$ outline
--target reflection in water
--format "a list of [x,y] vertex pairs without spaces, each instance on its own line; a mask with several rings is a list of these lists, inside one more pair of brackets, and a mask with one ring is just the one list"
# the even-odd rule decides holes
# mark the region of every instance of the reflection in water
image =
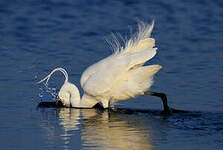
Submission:
[[[99,115],[96,110],[90,110],[86,111],[82,111],[83,118],[87,117],[81,132],[81,138],[84,142],[84,149],[105,150],[123,150],[127,149],[144,150],[149,150],[153,148],[149,142],[150,141],[149,137],[149,133],[142,129],[136,127],[137,122],[133,120],[124,120],[121,118],[117,116],[119,115],[112,114],[107,111],[104,112]],[[94,116],[92,115],[95,114]]]
[[[120,109],[119,111],[104,111],[96,109],[79,109],[66,108],[56,109],[41,109],[43,120],[41,121],[41,125],[47,133],[47,145],[52,149],[61,149],[65,150],[72,149],[95,150],[116,150],[137,149],[148,150],[159,149],[159,145],[161,145],[161,150],[163,144],[175,142],[175,146],[184,144],[191,141],[183,140],[186,137],[195,141],[199,138],[202,139],[206,135],[213,137],[215,141],[222,143],[221,137],[223,132],[223,127],[222,123],[223,117],[223,113],[197,112],[190,112],[178,113],[170,115],[164,115],[157,111],[151,111],[147,113],[144,111],[140,111],[133,113],[124,109]],[[204,139],[203,144],[207,143]],[[178,146],[177,150],[182,147]],[[177,136],[174,132],[178,132]]]
[[61,108],[58,114],[59,116],[60,121],[61,119],[60,126],[61,124],[64,128],[65,132],[74,130],[78,130],[80,128],[78,128],[80,116],[80,110],[76,109],[65,108]]
[[[59,119],[59,127],[62,127],[63,130],[59,133],[61,140],[59,141],[63,141],[63,149],[71,149],[76,148],[74,149],[95,150],[119,150],[132,149],[149,150],[154,149],[150,142],[150,135],[148,127],[147,128],[148,124],[144,126],[140,124],[139,120],[133,117],[128,118],[128,115],[121,115],[117,113],[114,113],[106,111],[102,111],[95,109],[83,109],[61,108],[63,109],[58,109],[56,114]],[[73,138],[77,136],[77,131],[81,132],[80,133],[81,140],[77,142],[82,143],[81,148],[74,147],[70,147],[70,146],[74,139]],[[52,137],[48,137],[48,140],[55,140]],[[47,132],[49,133],[53,131],[48,129]],[[54,136],[54,134],[48,134],[48,136]],[[48,143],[52,144],[55,142],[50,142]]]
[[78,109],[62,108],[59,111],[58,116],[59,114],[60,123],[59,123],[64,129],[64,133],[60,134],[60,135],[62,138],[64,142],[64,149],[68,149],[68,144],[70,144],[71,139],[72,135],[73,134],[68,132],[71,131],[80,129],[78,128],[80,116],[80,111]]

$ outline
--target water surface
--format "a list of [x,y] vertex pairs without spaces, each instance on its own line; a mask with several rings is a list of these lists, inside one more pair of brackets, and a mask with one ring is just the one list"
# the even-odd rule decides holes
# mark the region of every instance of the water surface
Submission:
[[[0,81],[0,141],[1,149],[7,150],[30,149],[157,149],[183,149],[187,150],[196,149],[207,150],[211,149],[220,150],[223,145],[223,124],[222,120],[223,114],[223,85],[222,81],[223,55],[222,35],[223,31],[223,3],[219,0],[199,0],[182,2],[177,0],[161,1],[126,0],[104,1],[98,0],[94,1],[30,0],[24,0],[18,1],[0,1],[0,66],[1,70]],[[177,114],[166,116],[161,114],[161,101],[157,98],[146,96],[141,96],[131,100],[119,103],[116,107],[121,108],[153,110],[149,113],[138,113],[112,112],[97,110],[60,109],[56,108],[35,108],[40,101],[52,101],[52,95],[40,89],[36,82],[56,67],[63,67],[68,71],[70,80],[80,88],[79,80],[82,72],[91,64],[111,54],[109,47],[104,40],[112,32],[117,32],[128,36],[130,27],[135,28],[137,19],[150,22],[154,18],[155,26],[152,36],[156,39],[156,44],[158,48],[158,55],[148,64],[159,64],[164,67],[156,76],[154,85],[150,90],[167,93],[172,107],[189,111],[189,114]],[[58,73],[51,79],[50,86],[59,89],[64,79],[62,75]]]

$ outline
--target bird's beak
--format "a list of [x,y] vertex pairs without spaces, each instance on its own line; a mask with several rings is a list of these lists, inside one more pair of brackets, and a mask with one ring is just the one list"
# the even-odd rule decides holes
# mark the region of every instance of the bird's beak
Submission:
[[60,107],[64,106],[63,105],[63,104],[60,98],[58,97],[60,96],[56,96],[56,105]]

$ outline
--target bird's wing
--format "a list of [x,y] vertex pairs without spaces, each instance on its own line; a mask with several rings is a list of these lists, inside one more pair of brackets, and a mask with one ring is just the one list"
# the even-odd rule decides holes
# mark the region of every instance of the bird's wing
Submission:
[[127,44],[126,48],[121,51],[122,54],[130,53],[134,53],[142,51],[147,49],[148,50],[152,49],[155,45],[155,39],[151,38],[145,38],[147,39],[143,39],[136,42],[132,44]]
[[111,58],[107,59],[103,62],[103,65],[99,65],[97,66],[101,68],[94,67],[95,70],[97,70],[96,72],[92,73],[82,86],[85,92],[91,95],[96,96],[100,96],[108,92],[116,83],[120,83],[119,80],[123,80],[129,70],[130,70],[136,66],[144,63],[156,55],[156,48],[154,48],[150,50],[146,50],[139,52],[131,54],[122,55],[118,56],[111,56]]
[[99,71],[100,70],[102,69],[100,68],[104,68],[108,65],[106,64],[112,60],[109,59],[113,59],[110,57],[112,56],[105,58],[94,64],[93,64],[86,69],[82,74],[80,81],[81,86],[83,89],[84,85],[89,78],[91,76],[95,73]]
[[112,87],[112,92],[111,90],[110,95],[112,95],[113,100],[123,100],[131,98],[136,96],[137,95],[141,95],[144,91],[148,90],[153,83],[153,75],[161,69],[161,66],[159,65],[151,65],[149,66],[142,66],[135,68],[131,69],[122,80],[120,80],[118,84],[116,82],[115,86]]
[[123,56],[126,60],[126,61],[130,62],[128,64],[128,70],[136,66],[144,64],[146,62],[152,58],[156,55],[156,52],[157,48],[149,48],[151,49],[146,49],[142,51],[136,53],[128,54],[127,54]]
[[[108,64],[111,60],[109,60],[114,58],[114,56],[126,55],[124,56],[132,55],[130,54],[136,55],[135,58],[136,56],[141,54],[136,54],[139,52],[146,50],[151,51],[149,55],[155,55],[153,49],[153,48],[155,45],[155,39],[151,38],[149,38],[153,29],[154,25],[154,21],[150,24],[145,23],[143,22],[139,22],[138,24],[138,28],[137,32],[133,35],[132,36],[129,40],[125,41],[124,47],[122,47],[117,37],[113,36],[113,40],[112,41],[108,41],[111,45],[113,48],[114,53],[113,56],[110,56],[88,67],[83,73],[80,81],[82,87],[83,89],[84,85],[89,78],[91,76],[96,72],[98,72],[102,68],[106,68]],[[134,63],[139,63],[136,61],[131,61],[131,62],[130,66],[136,64]],[[133,59],[135,57],[133,56],[132,56]]]
[[[114,59],[106,59],[108,60],[98,64],[96,64],[90,67],[89,69],[91,69],[89,72],[90,74],[84,83],[82,87],[84,91],[90,95],[95,96],[99,95],[109,90],[110,86],[111,83],[116,79],[118,75],[122,74],[123,70],[125,67],[127,62],[126,62],[122,60],[121,61],[115,57]],[[87,71],[86,73],[88,73],[88,70]],[[85,73],[83,74],[84,76],[85,74]]]
[[125,54],[130,53],[134,53],[142,51],[146,49],[150,49],[154,47],[155,45],[155,39],[151,38],[150,37],[152,31],[154,26],[154,22],[153,22],[150,24],[145,23],[143,22],[139,22],[138,25],[138,29],[136,33],[132,35],[131,34],[131,38],[127,40],[124,40],[124,48],[118,39],[126,39],[119,35],[119,33],[116,37],[113,33],[112,39],[110,40],[111,41],[107,40],[110,44],[115,55]]

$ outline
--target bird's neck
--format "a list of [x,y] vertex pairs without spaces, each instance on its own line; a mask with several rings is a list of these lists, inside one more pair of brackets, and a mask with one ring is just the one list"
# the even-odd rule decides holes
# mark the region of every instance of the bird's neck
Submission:
[[82,108],[92,108],[97,102],[93,97],[86,94],[85,94],[81,97],[80,98],[80,93],[77,87],[73,84],[73,88],[70,89],[73,89],[69,91],[70,93],[70,101],[71,107]]
[[80,93],[77,87],[73,84],[73,88],[69,91],[70,93],[70,103],[72,107],[78,107],[82,104],[81,103]]

